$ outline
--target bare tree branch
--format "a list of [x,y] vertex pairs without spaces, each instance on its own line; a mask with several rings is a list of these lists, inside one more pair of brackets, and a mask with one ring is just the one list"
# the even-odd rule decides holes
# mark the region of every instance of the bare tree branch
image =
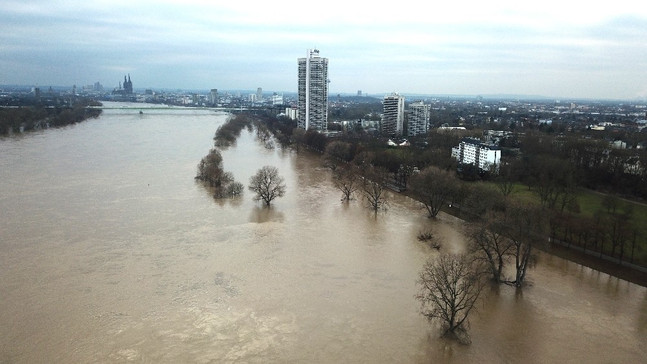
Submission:
[[466,342],[469,341],[466,326],[469,313],[473,310],[484,286],[479,270],[475,268],[473,259],[466,255],[456,255],[446,254],[440,256],[435,260],[427,262],[420,273],[418,283],[420,289],[416,297],[421,303],[421,312],[429,321],[439,320],[443,329],[443,335],[452,335]]

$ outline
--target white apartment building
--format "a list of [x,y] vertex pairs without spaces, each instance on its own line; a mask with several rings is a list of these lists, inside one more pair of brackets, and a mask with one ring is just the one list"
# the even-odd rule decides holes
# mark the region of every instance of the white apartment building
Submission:
[[272,99],[272,105],[279,105],[283,104],[284,100],[283,99],[283,95],[279,95],[275,93],[272,96],[271,101]]
[[464,138],[458,146],[452,148],[452,157],[456,158],[460,164],[472,164],[476,166],[481,170],[488,171],[493,167],[495,171],[498,171],[501,157],[501,150],[497,147],[483,143],[481,140],[472,138]]
[[294,107],[289,107],[285,109],[285,115],[292,120],[297,120],[298,116],[298,109]]
[[428,130],[428,126],[430,115],[430,105],[426,105],[421,101],[409,104],[409,108],[408,131],[408,136],[425,135]]
[[327,131],[328,102],[328,59],[319,56],[319,50],[315,49],[308,50],[307,57],[298,59],[298,127],[303,129],[310,130]]
[[383,102],[383,113],[380,127],[380,131],[383,136],[397,137],[402,136],[404,121],[404,107],[405,101],[404,97],[395,93],[390,95],[385,96]]

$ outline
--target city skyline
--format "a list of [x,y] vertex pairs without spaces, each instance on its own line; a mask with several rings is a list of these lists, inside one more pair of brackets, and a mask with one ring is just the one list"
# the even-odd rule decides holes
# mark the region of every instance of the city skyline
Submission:
[[136,79],[134,88],[221,89],[258,89],[289,92],[297,92],[295,61],[306,49],[319,48],[329,59],[330,94],[362,92],[373,95],[395,92],[403,94],[484,95],[534,95],[559,98],[647,99],[647,46],[647,10],[631,1],[621,0],[611,3],[581,5],[573,1],[551,1],[523,6],[511,1],[495,1],[486,3],[454,2],[432,6],[428,3],[407,1],[395,7],[332,1],[317,9],[314,17],[312,9],[297,6],[279,7],[270,2],[220,3],[192,0],[182,1],[143,1],[135,3],[121,0],[81,2],[32,0],[27,2],[8,0],[0,10],[0,46],[3,56],[0,60],[0,84],[47,86],[82,85],[100,82],[108,90],[115,89],[125,73]]

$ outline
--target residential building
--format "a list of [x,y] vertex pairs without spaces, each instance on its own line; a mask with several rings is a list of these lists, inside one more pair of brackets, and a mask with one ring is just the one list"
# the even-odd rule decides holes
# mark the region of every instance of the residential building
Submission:
[[498,147],[484,143],[481,140],[473,138],[463,138],[461,142],[458,146],[452,148],[452,156],[461,164],[471,164],[476,166],[483,171],[490,171],[493,167],[496,172],[497,171],[500,163],[501,155],[501,151]]
[[272,105],[281,105],[284,103],[283,96],[284,95],[278,95],[277,93],[273,93],[272,98]]
[[298,116],[298,112],[297,108],[293,107],[289,107],[285,109],[285,115],[292,120],[296,120]]
[[307,51],[307,57],[298,59],[298,127],[303,129],[310,130],[327,131],[328,104],[328,59],[319,56],[319,50],[312,49]]
[[430,115],[430,105],[426,105],[421,101],[409,104],[409,108],[408,131],[408,136],[426,135],[427,134]]
[[514,137],[514,133],[510,131],[492,130],[483,130],[483,138],[486,144],[500,146],[502,141]]
[[404,97],[396,93],[385,96],[383,102],[383,113],[380,132],[384,136],[398,137],[402,136],[404,121]]

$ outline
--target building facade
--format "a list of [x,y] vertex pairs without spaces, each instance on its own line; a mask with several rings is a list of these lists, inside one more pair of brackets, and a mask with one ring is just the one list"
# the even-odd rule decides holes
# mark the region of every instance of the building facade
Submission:
[[402,136],[404,121],[404,97],[397,94],[384,96],[383,105],[383,114],[380,126],[380,131],[383,136],[397,137]]
[[114,95],[129,96],[134,94],[132,80],[131,82],[130,76],[128,73],[128,77],[124,76],[123,86],[121,82],[119,83],[119,87],[118,89],[114,89],[112,93]]
[[297,120],[298,116],[298,109],[294,107],[289,107],[285,109],[285,115],[292,120]]
[[319,56],[319,50],[314,49],[308,50],[307,57],[298,59],[298,127],[303,129],[310,130],[327,131],[328,105],[328,59]]
[[212,106],[217,106],[218,102],[218,90],[216,89],[211,89],[209,95],[209,104]]
[[273,93],[271,100],[272,100],[272,105],[281,105],[284,103],[283,96],[284,95],[278,95],[277,93]]
[[408,132],[408,136],[426,135],[427,134],[430,115],[430,105],[425,105],[422,101],[410,103],[409,107]]
[[125,75],[124,78],[123,88],[125,93],[125,94],[129,94],[129,95],[134,93],[133,89],[133,85],[129,73],[127,80]]
[[481,140],[473,138],[463,138],[461,142],[458,146],[452,148],[452,157],[458,160],[459,164],[470,164],[474,165],[483,171],[498,171],[501,157],[501,150],[495,146],[483,143]]

